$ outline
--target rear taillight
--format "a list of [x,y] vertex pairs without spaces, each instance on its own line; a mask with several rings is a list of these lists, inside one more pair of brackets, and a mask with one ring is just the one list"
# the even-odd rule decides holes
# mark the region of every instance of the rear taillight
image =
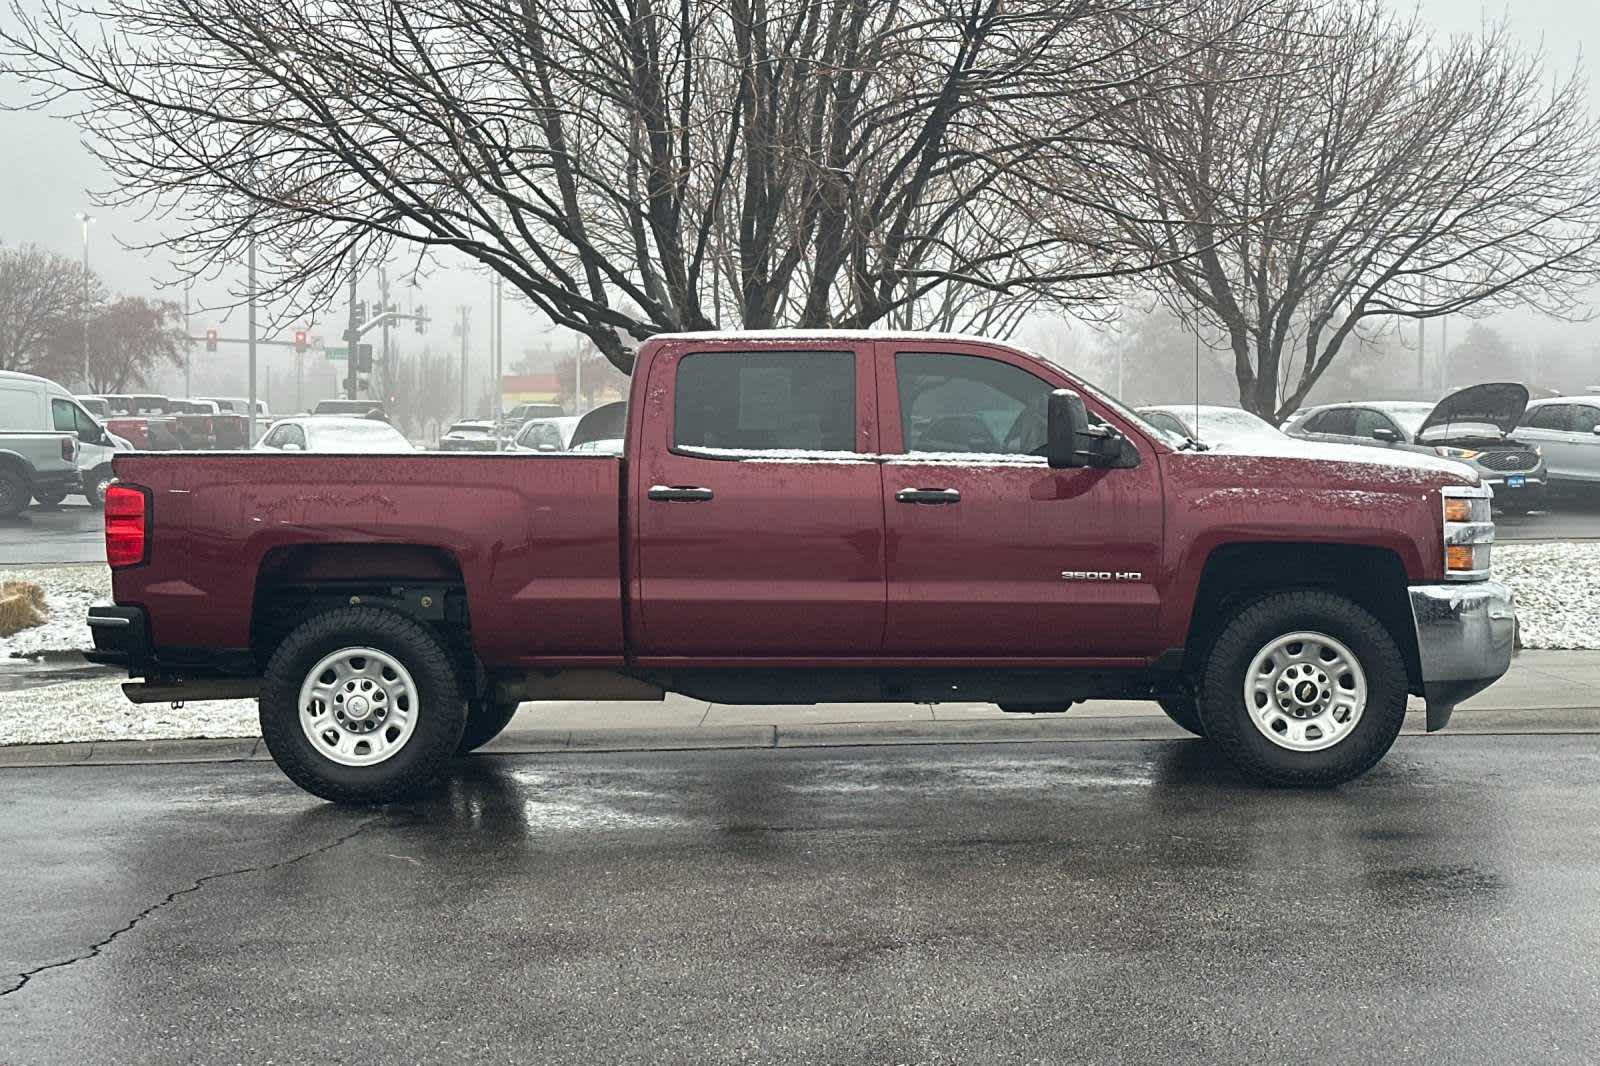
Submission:
[[62,459],[68,462],[75,462],[78,450],[78,442],[75,437],[65,436],[61,438],[60,445],[61,455]]
[[112,569],[137,565],[145,561],[148,544],[147,531],[148,512],[146,491],[140,488],[112,483],[107,489],[104,508],[106,550],[108,563]]

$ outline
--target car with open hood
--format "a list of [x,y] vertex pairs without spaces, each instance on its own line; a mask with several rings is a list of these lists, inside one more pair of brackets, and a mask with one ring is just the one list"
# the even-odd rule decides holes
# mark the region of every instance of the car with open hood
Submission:
[[1289,436],[1304,440],[1356,445],[1440,456],[1471,466],[1494,491],[1495,506],[1513,514],[1541,506],[1549,477],[1540,445],[1524,438],[1517,428],[1529,403],[1528,389],[1517,382],[1484,383],[1460,389],[1433,405],[1412,401],[1357,401],[1324,405],[1312,409],[1285,430]]

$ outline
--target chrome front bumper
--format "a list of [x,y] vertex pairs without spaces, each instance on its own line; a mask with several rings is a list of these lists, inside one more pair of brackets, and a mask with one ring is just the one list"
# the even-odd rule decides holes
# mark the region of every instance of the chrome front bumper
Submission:
[[1489,686],[1509,670],[1515,642],[1516,622],[1512,593],[1502,584],[1487,582],[1411,586],[1409,590],[1416,630],[1429,732],[1444,728],[1457,704]]

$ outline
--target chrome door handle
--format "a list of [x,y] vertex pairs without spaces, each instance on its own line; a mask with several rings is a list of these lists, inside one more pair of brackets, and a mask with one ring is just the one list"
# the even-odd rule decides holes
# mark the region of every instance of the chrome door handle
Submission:
[[653,485],[647,491],[647,498],[653,501],[676,502],[699,502],[713,500],[713,491],[703,487],[692,487]]
[[950,488],[930,489],[904,488],[896,492],[896,500],[903,503],[924,504],[954,504],[960,501],[960,491]]

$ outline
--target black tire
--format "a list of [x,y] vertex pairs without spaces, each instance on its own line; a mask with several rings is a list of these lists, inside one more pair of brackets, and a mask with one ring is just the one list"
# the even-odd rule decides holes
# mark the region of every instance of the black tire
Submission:
[[[1296,590],[1272,594],[1245,605],[1226,623],[1207,657],[1200,682],[1198,706],[1205,734],[1244,773],[1268,784],[1287,786],[1324,786],[1340,784],[1363,774],[1381,759],[1392,746],[1403,724],[1409,687],[1405,663],[1395,639],[1372,614],[1343,596],[1320,590]],[[1256,655],[1277,638],[1301,631],[1321,632],[1346,646],[1367,678],[1367,698],[1362,715],[1344,738],[1319,751],[1292,751],[1274,742],[1255,724],[1244,694],[1245,678]]]
[[26,480],[20,473],[12,469],[0,467],[0,518],[12,518],[21,514],[27,507],[32,497]]
[[[401,614],[375,607],[345,607],[314,616],[291,631],[271,656],[263,677],[259,706],[262,735],[276,763],[291,780],[310,793],[338,803],[376,803],[406,800],[425,792],[442,773],[460,742],[465,722],[465,702],[449,654],[434,633],[420,623]],[[409,673],[418,693],[415,730],[394,755],[373,765],[351,766],[334,761],[313,745],[299,721],[301,684],[324,656],[349,647],[371,648],[393,657]]]
[[464,755],[476,750],[491,741],[505,729],[520,706],[514,702],[498,703],[476,699],[468,702],[465,728],[456,750],[457,755]]
[[88,472],[84,476],[84,496],[90,506],[96,509],[104,509],[106,490],[113,479],[112,470],[109,463]]
[[52,490],[35,490],[32,498],[40,506],[53,508],[59,506],[65,499],[68,494],[65,490],[50,489]]
[[1205,732],[1198,708],[1192,695],[1183,694],[1166,697],[1158,701],[1159,706],[1177,726],[1198,737],[1205,737]]

